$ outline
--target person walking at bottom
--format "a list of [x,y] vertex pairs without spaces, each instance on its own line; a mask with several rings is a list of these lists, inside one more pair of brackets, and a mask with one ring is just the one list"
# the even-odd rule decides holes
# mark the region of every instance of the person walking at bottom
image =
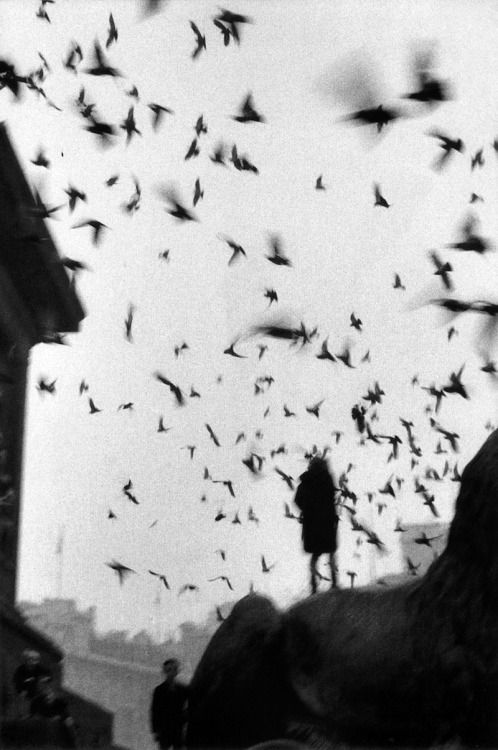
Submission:
[[317,580],[320,576],[317,567],[319,557],[323,554],[329,554],[332,587],[337,587],[337,577],[334,557],[337,547],[337,531],[338,519],[335,501],[335,494],[337,490],[334,483],[333,477],[326,460],[318,455],[310,460],[307,471],[300,476],[300,483],[297,489],[294,501],[301,512],[302,536],[304,551],[311,554],[310,563],[310,574],[311,594],[317,593]]
[[164,681],[154,689],[151,707],[151,730],[161,749],[166,750],[170,748],[180,748],[183,744],[183,732],[186,721],[186,706],[188,698],[188,687],[175,680],[180,670],[180,662],[174,658],[169,658],[163,664]]

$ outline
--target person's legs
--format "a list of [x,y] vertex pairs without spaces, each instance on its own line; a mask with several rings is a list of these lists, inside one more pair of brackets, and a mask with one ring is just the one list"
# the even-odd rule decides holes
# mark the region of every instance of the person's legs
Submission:
[[317,564],[319,557],[319,553],[312,553],[310,559],[310,578],[311,592],[312,594],[316,593],[317,589],[317,579],[318,575],[317,568]]

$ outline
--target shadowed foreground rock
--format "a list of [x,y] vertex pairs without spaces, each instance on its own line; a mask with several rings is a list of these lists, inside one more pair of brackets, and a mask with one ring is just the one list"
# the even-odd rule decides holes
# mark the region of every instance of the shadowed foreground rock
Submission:
[[464,470],[447,547],[422,578],[391,588],[366,587],[354,590],[337,590],[311,596],[281,614],[267,598],[253,594],[239,601],[213,637],[193,677],[187,746],[210,748],[239,748],[283,737],[314,745],[338,742],[427,746],[457,740],[469,745],[498,746],[498,430],[493,432]]

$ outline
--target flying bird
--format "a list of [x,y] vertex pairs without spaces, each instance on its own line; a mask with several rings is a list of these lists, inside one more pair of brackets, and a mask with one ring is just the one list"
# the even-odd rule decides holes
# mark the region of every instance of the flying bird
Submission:
[[197,205],[198,201],[204,197],[204,190],[201,189],[200,180],[198,177],[195,182],[194,195],[193,200],[193,204],[194,208]]
[[137,572],[132,569],[114,560],[105,564],[117,573],[120,585],[124,584],[123,583],[130,574]]
[[272,251],[272,255],[265,255],[268,260],[276,265],[292,266],[292,262],[283,254],[282,249],[282,245],[280,237],[276,234],[272,234],[269,238],[270,246]]
[[375,199],[374,206],[379,206],[389,208],[391,204],[389,204],[385,198],[381,193],[379,184],[374,182],[374,195]]
[[80,222],[72,226],[72,228],[80,228],[88,226],[91,227],[93,231],[92,236],[92,241],[95,246],[99,246],[104,229],[108,229],[109,227],[101,222],[97,220],[93,219],[88,219]]
[[170,590],[170,587],[168,582],[165,576],[164,575],[153,571],[149,569],[149,573],[154,576],[158,578],[164,585],[166,589]]
[[57,378],[50,383],[47,383],[44,378],[39,378],[37,385],[37,389],[40,393],[45,392],[49,393],[54,395],[56,391],[55,386]]
[[454,287],[449,274],[453,271],[453,268],[449,262],[445,262],[443,263],[436,251],[430,251],[430,257],[433,263],[436,268],[434,275],[440,276],[442,282],[445,288],[451,291]]
[[222,235],[217,236],[224,241],[229,247],[232,251],[232,254],[228,262],[229,267],[237,259],[242,255],[247,258],[246,252],[242,246],[234,241],[229,237]]
[[249,92],[239,108],[239,114],[231,117],[233,119],[241,123],[255,122],[264,123],[265,119],[254,107],[252,94]]
[[206,38],[200,31],[196,24],[192,21],[190,21],[190,26],[196,38],[196,46],[191,55],[192,59],[196,59],[199,55],[201,53],[202,49],[206,50]]
[[88,399],[90,410],[90,414],[94,414],[103,411],[99,408],[97,408],[92,398],[90,396]]
[[[240,44],[240,31],[239,26],[242,24],[252,23],[252,19],[250,17],[225,9],[221,8],[217,16],[213,18],[214,24],[219,28],[221,27],[228,28],[229,36],[233,37],[234,41],[238,44]],[[228,46],[229,38],[227,43],[224,33],[224,42],[225,46]]]
[[140,130],[136,127],[136,123],[134,115],[134,108],[133,106],[129,108],[128,113],[125,119],[120,123],[120,128],[126,131],[126,145],[130,142],[134,134],[142,135]]
[[436,130],[431,130],[428,134],[429,136],[439,140],[439,145],[443,152],[439,159],[434,163],[433,168],[439,172],[447,163],[453,152],[463,153],[465,150],[465,146],[461,138],[455,139],[451,138],[440,131]]
[[236,358],[247,358],[247,356],[246,355],[242,355],[236,352],[234,348],[237,342],[237,340],[236,339],[229,347],[225,349],[223,353],[232,356]]
[[216,435],[211,427],[208,423],[205,423],[205,426],[211,438],[217,447],[221,447],[218,439]]
[[261,560],[262,572],[265,573],[269,573],[275,567],[276,563],[271,564],[273,565],[268,566],[265,559],[264,555],[261,556]]
[[429,107],[434,107],[451,98],[448,84],[434,75],[432,62],[433,60],[433,50],[427,48],[424,50],[418,50],[414,56],[413,63],[413,73],[417,88],[412,92],[403,96],[403,98],[419,102]]
[[272,288],[269,288],[265,289],[264,297],[268,299],[269,299],[269,303],[268,307],[270,307],[273,301],[274,302],[278,302],[278,296],[276,291]]
[[167,429],[164,425],[163,416],[159,416],[159,422],[157,430],[158,433],[162,432],[166,433],[170,431],[172,427],[167,427]]
[[116,27],[112,13],[111,13],[109,17],[109,25],[108,36],[106,42],[106,49],[108,49],[110,45],[114,42],[118,40],[118,31]]
[[220,575],[212,579],[208,579],[209,583],[217,580],[221,580],[225,582],[230,590],[232,591],[234,590],[232,585],[228,577],[224,575]]
[[110,65],[107,60],[98,40],[94,41],[94,63],[92,67],[86,69],[85,72],[91,75],[99,76],[122,77],[122,74],[115,68]]
[[164,106],[157,103],[151,103],[147,105],[153,114],[152,123],[153,130],[156,131],[162,121],[165,114],[175,114],[172,110]]
[[134,316],[134,305],[130,304],[128,310],[127,316],[125,319],[125,339],[131,343],[133,341],[132,332],[132,327]]
[[461,241],[455,243],[451,243],[446,246],[463,251],[475,252],[478,254],[482,254],[491,249],[491,244],[475,232],[475,228],[477,224],[477,219],[473,216],[469,216],[462,226],[463,238]]
[[198,221],[197,217],[184,206],[173,188],[162,188],[160,191],[161,197],[165,200],[170,203],[170,208],[166,209],[169,214],[181,221]]
[[190,144],[186,154],[185,153],[184,160],[186,161],[198,156],[200,152],[200,150],[198,146],[198,142],[197,138],[194,138]]
[[42,148],[40,147],[35,158],[30,160],[32,164],[43,167],[47,169],[49,168],[51,164],[50,160],[46,157],[44,152]]
[[165,377],[160,372],[156,371],[154,374],[155,378],[160,382],[168,386],[175,397],[177,404],[181,406],[185,404],[183,393],[180,388]]
[[78,200],[85,202],[87,201],[87,197],[85,193],[79,190],[70,184],[64,191],[69,197],[69,210],[71,214],[75,210],[76,204]]
[[178,592],[178,596],[179,596],[188,591],[192,592],[197,590],[198,592],[199,588],[197,585],[189,583],[185,584],[180,588]]
[[294,490],[294,481],[293,477],[289,475],[284,472],[278,467],[274,467],[275,472],[280,476],[285,483],[286,483],[290,490]]

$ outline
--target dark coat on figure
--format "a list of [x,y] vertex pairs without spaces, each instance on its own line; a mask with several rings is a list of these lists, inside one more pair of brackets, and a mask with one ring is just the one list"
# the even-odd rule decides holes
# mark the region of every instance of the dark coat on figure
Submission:
[[316,459],[311,462],[308,470],[300,476],[300,483],[295,496],[295,503],[301,511],[303,545],[305,552],[314,554],[335,553],[337,546],[337,527],[338,521],[335,502],[336,489],[333,478],[328,469],[327,463],[321,459]]
[[165,681],[154,689],[151,707],[151,727],[153,734],[157,735],[161,747],[175,746],[180,747],[183,743],[182,735],[185,722],[185,710],[188,697],[188,687],[178,682],[169,683]]
[[40,681],[52,677],[51,670],[40,663],[34,664],[21,664],[16,670],[14,674],[14,683],[17,694],[25,694],[28,699],[33,699],[37,694],[39,690]]

